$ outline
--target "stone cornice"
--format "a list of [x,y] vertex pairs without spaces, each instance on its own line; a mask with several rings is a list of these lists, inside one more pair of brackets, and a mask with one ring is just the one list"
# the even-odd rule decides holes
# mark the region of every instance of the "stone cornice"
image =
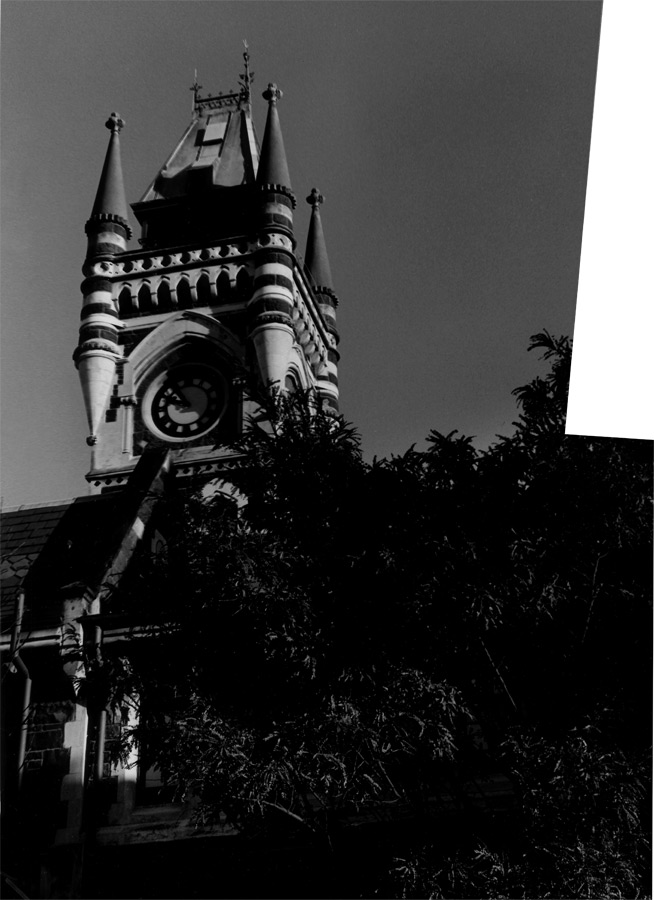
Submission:
[[258,240],[254,241],[240,238],[201,247],[196,245],[156,251],[137,251],[121,254],[110,260],[104,260],[100,263],[90,262],[85,268],[84,275],[88,277],[99,275],[113,281],[122,281],[147,277],[152,273],[170,272],[215,266],[238,262],[242,264],[248,262],[256,251],[265,248],[287,253],[294,258],[293,252],[287,239],[268,235],[266,241]]

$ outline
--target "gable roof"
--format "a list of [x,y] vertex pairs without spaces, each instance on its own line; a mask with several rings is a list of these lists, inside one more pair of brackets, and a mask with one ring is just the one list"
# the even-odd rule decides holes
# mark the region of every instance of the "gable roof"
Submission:
[[27,505],[3,510],[0,516],[1,541],[0,552],[0,581],[2,628],[3,633],[11,629],[18,591],[23,588],[27,591],[25,626],[35,629],[48,628],[58,624],[61,606],[60,595],[61,589],[73,581],[81,581],[97,549],[105,528],[117,506],[117,498],[110,494],[90,497],[72,498],[51,503]]
[[52,629],[60,624],[64,599],[98,591],[107,580],[124,570],[151,514],[169,468],[169,452],[164,449],[145,451],[123,490],[93,496],[70,499],[49,504],[39,504],[3,510],[1,515],[2,541],[0,553],[0,589],[2,593],[2,634],[9,632],[13,626],[17,596],[22,588],[25,592],[24,630]]

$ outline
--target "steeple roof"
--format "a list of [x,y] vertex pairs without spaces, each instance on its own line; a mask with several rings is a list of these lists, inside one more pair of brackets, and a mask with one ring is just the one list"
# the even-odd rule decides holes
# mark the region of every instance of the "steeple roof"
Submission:
[[111,132],[109,143],[91,215],[90,221],[118,221],[126,227],[129,236],[131,236],[131,230],[128,223],[128,217],[121,162],[120,151],[119,133],[124,125],[122,118],[113,111],[105,124]]
[[193,119],[173,152],[141,199],[139,203],[182,197],[189,193],[194,178],[200,177],[203,185],[229,187],[255,182],[259,151],[252,121],[248,96],[244,91],[199,99],[196,89]]
[[268,100],[269,106],[262,147],[257,182],[261,185],[279,185],[291,190],[291,184],[277,108],[277,102],[283,95],[274,83],[270,83],[267,90],[263,94],[264,99]]
[[314,187],[306,199],[312,208],[305,257],[305,263],[317,287],[326,288],[333,292],[332,277],[325,242],[320,213],[320,206],[324,201],[324,196]]

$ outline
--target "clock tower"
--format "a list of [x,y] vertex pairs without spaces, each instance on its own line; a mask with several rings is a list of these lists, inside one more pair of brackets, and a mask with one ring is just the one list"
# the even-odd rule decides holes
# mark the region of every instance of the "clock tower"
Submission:
[[136,249],[130,247],[131,232],[125,198],[120,156],[120,135],[125,122],[114,112],[106,122],[111,135],[96,197],[86,228],[88,247],[85,261],[80,336],[74,358],[80,377],[89,426],[92,466],[87,478],[96,492],[123,485],[147,448],[167,448],[178,476],[210,476],[229,465],[230,446],[256,408],[256,391],[310,389],[331,409],[338,409],[336,304],[320,216],[321,194],[314,188],[306,199],[312,207],[305,263],[297,253],[292,218],[297,199],[292,191],[277,107],[283,93],[272,83],[263,94],[269,109],[261,148],[252,121],[248,54],[239,91],[202,98],[195,83],[192,120],[177,145],[140,200],[131,207],[142,231]]

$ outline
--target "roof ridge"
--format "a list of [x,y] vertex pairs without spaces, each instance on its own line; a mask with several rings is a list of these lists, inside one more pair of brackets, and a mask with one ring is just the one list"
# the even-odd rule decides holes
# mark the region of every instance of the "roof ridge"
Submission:
[[43,501],[12,506],[3,506],[0,510],[0,514],[43,508],[49,508],[58,506],[69,505],[76,501],[87,501],[96,499],[103,495],[85,495],[81,496],[49,501]]

